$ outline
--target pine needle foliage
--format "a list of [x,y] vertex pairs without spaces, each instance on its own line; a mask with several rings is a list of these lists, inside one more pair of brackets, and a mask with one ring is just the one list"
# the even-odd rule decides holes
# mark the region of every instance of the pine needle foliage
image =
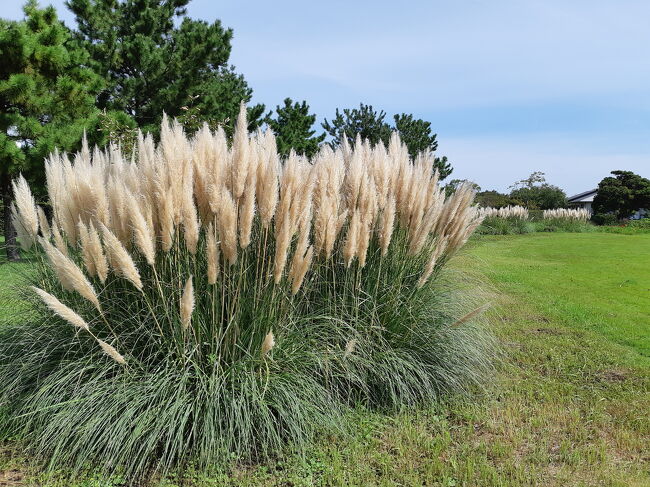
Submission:
[[395,133],[387,149],[358,139],[335,151],[325,145],[311,162],[291,152],[286,160],[280,160],[272,132],[248,134],[245,109],[242,105],[231,145],[222,130],[205,127],[189,139],[177,123],[163,122],[160,145],[140,135],[133,160],[126,160],[115,146],[103,152],[85,147],[71,159],[66,154],[53,154],[46,163],[48,191],[54,215],[46,231],[38,222],[28,186],[19,181],[15,215],[40,260],[30,295],[41,316],[6,328],[0,335],[2,403],[10,412],[10,427],[30,451],[52,468],[64,466],[77,471],[92,467],[123,474],[130,482],[178,469],[268,458],[288,449],[299,451],[319,432],[341,428],[341,413],[358,403],[385,409],[428,404],[445,394],[468,394],[484,384],[490,370],[490,338],[475,321],[481,309],[463,304],[468,290],[460,290],[443,268],[480,223],[471,188],[462,186],[448,198],[439,186],[431,153],[412,159]]

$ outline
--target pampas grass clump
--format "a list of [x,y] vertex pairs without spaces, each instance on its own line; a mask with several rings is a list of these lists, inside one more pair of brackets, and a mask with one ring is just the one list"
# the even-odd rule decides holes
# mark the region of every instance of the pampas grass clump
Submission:
[[160,144],[140,135],[134,157],[127,161],[115,146],[104,152],[84,146],[74,158],[55,153],[46,161],[47,187],[52,210],[51,222],[36,205],[24,179],[16,181],[14,214],[22,245],[36,245],[40,262],[31,293],[43,319],[9,326],[0,335],[2,403],[10,413],[10,426],[31,453],[54,469],[64,465],[76,471],[90,467],[120,472],[130,480],[191,465],[201,468],[235,458],[256,461],[290,448],[300,450],[317,432],[340,426],[341,412],[355,403],[391,408],[429,403],[448,393],[466,394],[483,385],[490,369],[490,339],[475,322],[481,308],[477,298],[458,289],[444,267],[482,221],[469,186],[462,186],[447,199],[432,168],[433,154],[423,154],[412,160],[395,133],[388,148],[359,140],[335,150],[324,146],[311,162],[294,154],[280,161],[271,132],[249,134],[243,105],[231,144],[222,129],[212,132],[206,127],[189,139],[177,123],[163,122]]
[[583,208],[560,208],[554,209],[544,210],[543,215],[544,220],[564,220],[573,221],[584,222],[588,221],[591,217],[591,213],[587,210]]
[[486,207],[479,208],[479,214],[485,218],[500,218],[529,220],[529,212],[527,208],[518,205],[516,206],[508,206],[500,208]]

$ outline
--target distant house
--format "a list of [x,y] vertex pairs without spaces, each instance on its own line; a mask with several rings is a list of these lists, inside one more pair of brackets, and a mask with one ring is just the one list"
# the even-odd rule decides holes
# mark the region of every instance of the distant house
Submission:
[[[581,208],[585,209],[591,213],[593,213],[592,206],[593,200],[597,193],[598,189],[593,189],[567,198],[568,206],[576,208]],[[647,217],[650,212],[645,209],[639,209],[629,218],[635,220]]]
[[570,207],[586,209],[587,211],[592,212],[592,205],[594,198],[597,193],[597,189],[593,189],[570,197],[567,200]]

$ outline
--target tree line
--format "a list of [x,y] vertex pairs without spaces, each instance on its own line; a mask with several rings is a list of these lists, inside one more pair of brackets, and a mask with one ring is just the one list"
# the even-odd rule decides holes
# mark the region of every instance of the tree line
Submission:
[[[35,0],[29,0],[24,6],[24,19],[19,21],[0,19],[0,191],[2,197],[5,241],[9,260],[18,257],[9,210],[12,197],[11,180],[19,171],[43,194],[44,159],[52,150],[73,151],[79,150],[84,133],[91,144],[119,143],[125,152],[131,151],[139,130],[158,135],[163,112],[179,121],[190,134],[206,122],[212,127],[221,126],[231,135],[241,101],[248,104],[249,130],[266,125],[276,134],[278,149],[285,157],[291,151],[311,157],[322,143],[339,144],[344,137],[354,140],[359,135],[374,144],[387,142],[392,130],[398,129],[412,156],[421,151],[436,151],[438,143],[429,123],[405,113],[394,115],[392,124],[386,120],[386,113],[363,103],[357,108],[337,110],[333,119],[322,122],[322,133],[315,127],[317,116],[311,112],[306,101],[297,102],[289,98],[269,112],[263,104],[250,104],[254,92],[246,80],[229,62],[232,46],[233,30],[225,27],[218,20],[212,23],[187,17],[186,7],[190,0],[67,0],[66,7],[75,15],[76,27],[72,29],[63,24],[52,6],[41,8]],[[445,156],[434,161],[443,179],[453,170]]]

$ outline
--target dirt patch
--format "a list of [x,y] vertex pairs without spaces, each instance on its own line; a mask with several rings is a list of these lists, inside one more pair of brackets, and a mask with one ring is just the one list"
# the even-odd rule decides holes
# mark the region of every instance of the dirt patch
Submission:
[[624,370],[620,369],[609,369],[598,372],[596,375],[597,379],[604,382],[623,382],[627,380],[629,376],[628,372]]
[[0,487],[14,487],[23,485],[24,474],[20,471],[16,469],[12,469],[4,471],[0,471]]
[[528,329],[527,332],[530,333],[535,334],[539,334],[553,336],[558,336],[566,334],[566,332],[559,329],[542,327],[538,327],[540,328],[536,328]]

